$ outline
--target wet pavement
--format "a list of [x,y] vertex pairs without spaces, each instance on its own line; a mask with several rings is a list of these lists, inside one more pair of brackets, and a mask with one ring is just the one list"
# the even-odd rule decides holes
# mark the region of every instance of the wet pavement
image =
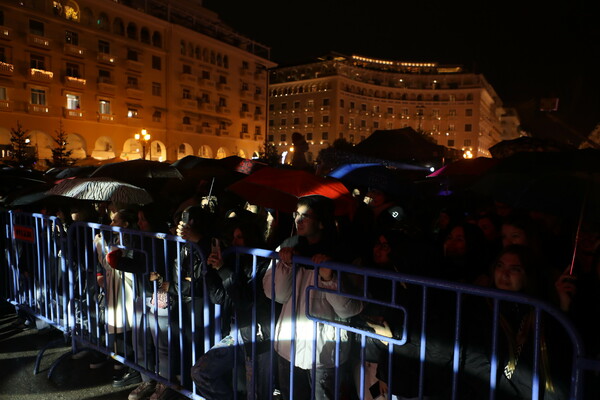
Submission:
[[[112,365],[109,361],[101,368],[93,370],[89,368],[91,353],[77,360],[67,356],[57,364],[49,378],[49,372],[54,362],[64,354],[70,352],[71,348],[60,331],[53,329],[41,329],[16,326],[17,317],[14,307],[0,299],[0,400],[110,400],[126,400],[129,394],[136,386],[135,384],[124,388],[112,388]],[[39,372],[34,375],[34,368],[39,351],[52,342],[57,343],[45,351],[39,365]]]

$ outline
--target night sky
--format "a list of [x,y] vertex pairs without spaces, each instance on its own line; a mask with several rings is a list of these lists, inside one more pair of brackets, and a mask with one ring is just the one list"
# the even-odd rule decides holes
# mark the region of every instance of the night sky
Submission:
[[[267,0],[241,2],[230,0],[204,0],[204,6],[218,13],[221,19],[239,33],[270,47],[272,60],[280,65],[308,62],[331,51],[390,60],[436,62],[443,64],[461,64],[471,71],[484,74],[506,105],[517,107],[524,126],[536,136],[579,143],[583,135],[587,135],[600,120],[600,82],[596,59],[600,51],[600,26],[590,8],[592,2],[580,0],[556,3],[525,0],[475,4],[468,7],[460,7],[459,2],[437,0],[414,2],[403,1],[309,0],[294,2]],[[536,111],[539,98],[556,97],[560,99],[558,112],[549,115]]]

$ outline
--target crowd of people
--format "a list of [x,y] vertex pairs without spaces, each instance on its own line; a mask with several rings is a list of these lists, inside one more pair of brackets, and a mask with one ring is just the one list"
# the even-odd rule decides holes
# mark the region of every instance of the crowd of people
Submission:
[[[141,207],[124,204],[90,204],[47,210],[68,225],[74,221],[98,222],[129,229],[177,235],[198,245],[207,258],[190,260],[191,253],[181,254],[181,265],[193,264],[193,269],[166,266],[172,261],[155,254],[151,275],[137,274],[135,253],[124,249],[118,235],[108,239],[98,235],[94,241],[97,287],[106,294],[106,312],[109,342],[133,352],[133,341],[127,345],[118,343],[148,334],[136,343],[153,342],[158,353],[160,377],[186,385],[191,377],[200,394],[209,400],[233,398],[233,387],[245,387],[249,399],[267,399],[273,382],[283,398],[301,399],[310,398],[309,386],[317,399],[335,399],[336,368],[343,372],[343,399],[375,399],[379,392],[401,399],[418,398],[420,377],[424,381],[425,399],[447,399],[451,387],[454,310],[449,308],[448,293],[431,294],[427,324],[431,333],[425,350],[429,364],[422,377],[419,367],[422,292],[416,285],[393,285],[384,278],[368,278],[352,273],[340,275],[327,267],[294,266],[294,256],[308,257],[317,265],[328,261],[521,293],[552,303],[569,317],[582,334],[589,355],[600,358],[600,332],[596,323],[600,314],[600,227],[593,221],[568,219],[547,210],[514,208],[490,198],[402,198],[381,187],[355,191],[356,209],[353,215],[337,215],[333,200],[320,196],[300,197],[294,214],[250,205],[224,192],[190,198],[174,207],[156,203]],[[535,316],[529,307],[506,301],[499,308],[497,399],[527,399],[531,390]],[[475,297],[465,300],[463,319],[466,323],[460,357],[466,378],[460,381],[461,399],[481,399],[489,393],[491,333],[494,308],[489,301]],[[543,321],[539,352],[543,399],[565,398],[571,366],[562,331],[549,319]],[[222,340],[193,361],[190,343],[202,341],[190,335],[203,329],[202,301],[205,296],[222,307]],[[363,357],[353,333],[319,322],[315,331],[300,305],[310,301],[311,311],[318,317],[360,326],[384,337],[398,338],[405,329],[409,341],[403,346],[395,346],[390,359],[387,341],[369,338]],[[114,386],[138,384],[128,399],[168,399],[170,388],[132,369],[115,371]],[[168,339],[169,307],[177,296],[185,298],[180,330],[186,335],[183,349]],[[239,259],[222,253],[229,246],[259,248],[278,251],[277,263],[265,258],[255,265],[251,256]],[[413,319],[407,327],[394,309],[380,305],[385,302],[402,306]],[[233,386],[232,365],[244,365],[247,379]],[[142,315],[144,306],[156,321],[145,331],[143,322],[127,319]],[[178,371],[172,355],[177,352],[191,368],[188,377]],[[272,361],[279,371],[273,378],[255,367]],[[341,285],[346,293],[366,293],[373,303],[335,293]],[[271,298],[277,303],[275,332],[271,332]],[[135,298],[135,286],[146,287],[151,298]],[[598,387],[591,382],[586,387],[587,394],[598,396]],[[234,317],[240,333],[234,336],[230,318]],[[271,339],[278,358],[269,360]],[[324,291],[305,291],[316,282]],[[207,293],[194,283],[203,280]],[[123,334],[138,326],[139,333]],[[111,315],[124,315],[128,317],[111,319]],[[364,381],[361,385],[361,366],[364,370]],[[193,323],[197,330],[185,328]]]

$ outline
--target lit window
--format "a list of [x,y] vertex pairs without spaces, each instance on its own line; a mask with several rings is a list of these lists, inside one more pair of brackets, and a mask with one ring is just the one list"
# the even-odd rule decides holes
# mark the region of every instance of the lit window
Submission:
[[31,91],[31,104],[40,105],[46,105],[46,92],[44,89],[32,88]]
[[134,108],[128,108],[127,118],[138,118],[138,110]]
[[111,114],[111,106],[110,101],[106,100],[100,100],[99,103],[99,113],[102,114]]
[[67,109],[72,110],[79,110],[80,108],[80,97],[77,95],[72,94],[68,94],[66,95],[67,101]]

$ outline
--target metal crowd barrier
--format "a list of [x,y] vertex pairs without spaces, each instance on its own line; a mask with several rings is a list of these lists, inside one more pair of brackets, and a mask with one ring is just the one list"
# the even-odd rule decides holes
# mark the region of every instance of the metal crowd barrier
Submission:
[[[268,358],[259,358],[259,339],[248,343],[244,354],[248,359],[235,357],[231,369],[231,387],[236,399],[244,398],[247,391],[255,391],[260,374],[268,374],[268,398],[280,398],[274,394],[280,388],[277,350],[289,361],[289,396],[293,398],[298,370],[293,367],[298,355],[310,357],[312,367],[306,371],[314,382],[325,353],[334,365],[333,398],[343,400],[355,394],[359,399],[372,399],[373,377],[387,382],[389,394],[411,388],[414,398],[426,398],[432,390],[447,387],[441,398],[465,400],[465,388],[478,379],[489,399],[502,398],[500,379],[506,366],[502,364],[502,311],[508,304],[526,308],[532,315],[532,344],[529,355],[520,354],[520,358],[532,361],[528,378],[531,399],[543,398],[545,373],[545,329],[551,326],[561,339],[560,348],[548,348],[562,356],[562,374],[558,381],[567,399],[584,399],[586,384],[600,365],[586,354],[579,333],[563,314],[547,303],[511,293],[339,263],[314,264],[310,259],[295,256],[290,275],[290,319],[283,321],[294,334],[284,338],[286,347],[275,341],[281,304],[277,304],[275,283],[281,276],[277,267],[278,253],[262,249],[230,248],[223,252],[235,260],[236,272],[249,268],[249,286],[252,290],[249,315],[235,315],[230,334],[238,348],[241,316],[251,320],[251,338],[262,337],[257,308],[251,304],[262,292],[269,295]],[[210,302],[205,250],[176,236],[135,231],[91,223],[74,222],[65,233],[58,219],[41,214],[0,213],[7,237],[2,276],[7,278],[7,299],[20,309],[70,335],[73,346],[69,356],[85,348],[97,351],[168,386],[190,399],[203,399],[202,390],[191,379],[192,366],[222,339],[222,308]],[[324,315],[313,305],[324,299],[361,305],[349,315]],[[474,337],[489,345],[479,356],[489,360],[482,378],[479,370],[469,369],[469,345]],[[324,326],[333,334],[317,354],[315,339]],[[335,272],[333,281],[324,284],[317,279],[319,269],[327,267]],[[119,248],[123,257],[114,261],[119,269],[111,269],[106,265],[106,255]],[[309,284],[295,281],[301,270],[314,271]],[[383,326],[382,318],[374,310],[379,310],[390,329],[388,333],[376,332],[372,324]],[[409,366],[410,378],[397,378],[405,366]],[[376,363],[368,353],[376,347],[379,356]],[[374,294],[373,285],[377,280],[384,290]],[[164,282],[169,282],[168,296],[163,296]],[[299,295],[311,300],[303,303],[296,302]],[[298,353],[299,348],[313,352],[309,355]],[[258,275],[268,268],[267,278]],[[311,398],[319,398],[312,387]]]

